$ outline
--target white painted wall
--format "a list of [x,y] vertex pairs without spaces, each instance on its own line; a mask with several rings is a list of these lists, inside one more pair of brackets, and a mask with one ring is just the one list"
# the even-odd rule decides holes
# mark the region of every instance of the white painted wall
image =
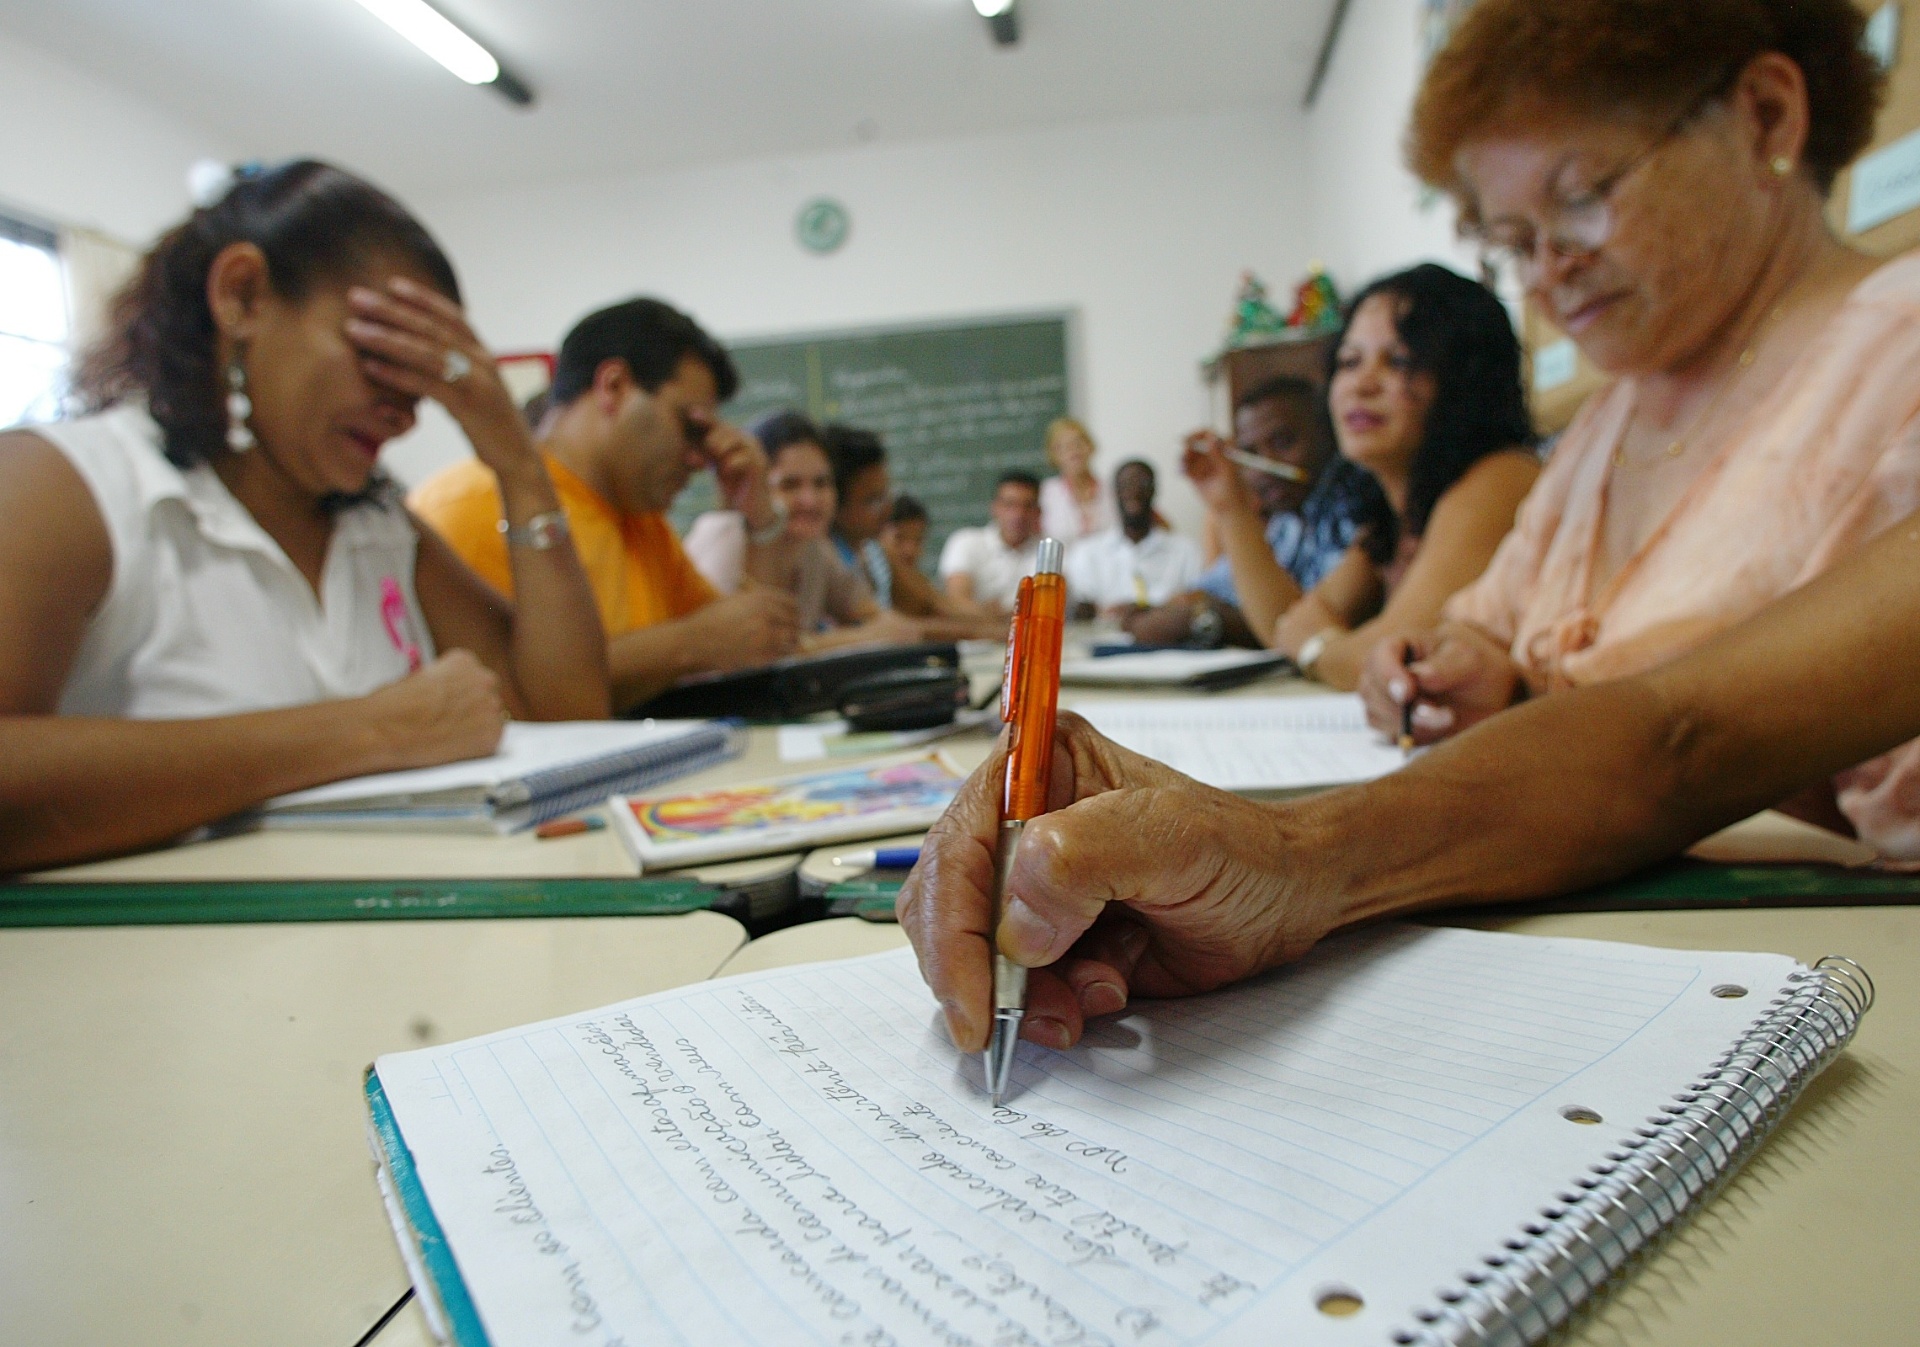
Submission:
[[1307,159],[1312,209],[1310,237],[1316,255],[1346,295],[1377,276],[1424,261],[1438,261],[1472,275],[1474,256],[1455,241],[1453,208],[1444,200],[1422,203],[1419,183],[1403,165],[1401,142],[1420,73],[1420,25],[1422,0],[1353,0],[1329,71],[1307,121]]
[[[457,260],[477,325],[495,349],[553,347],[572,321],[598,305],[641,292],[668,297],[724,338],[1042,310],[1078,311],[1074,400],[1100,441],[1104,466],[1138,455],[1162,465],[1162,507],[1177,523],[1197,531],[1201,510],[1174,470],[1180,437],[1209,414],[1196,364],[1218,346],[1241,270],[1251,266],[1278,288],[1290,283],[1310,256],[1304,118],[1293,108],[1264,108],[1216,114],[1097,124],[906,146],[885,146],[647,176],[622,176],[413,202]],[[803,201],[824,193],[844,202],[854,222],[848,244],[825,259],[804,252],[794,239],[793,219]],[[413,478],[465,451],[450,423],[431,415],[389,461],[399,476]]]
[[195,159],[225,157],[224,149],[211,136],[36,49],[0,33],[0,209],[11,207],[44,223],[88,227],[141,246],[184,215],[190,204],[184,178]]

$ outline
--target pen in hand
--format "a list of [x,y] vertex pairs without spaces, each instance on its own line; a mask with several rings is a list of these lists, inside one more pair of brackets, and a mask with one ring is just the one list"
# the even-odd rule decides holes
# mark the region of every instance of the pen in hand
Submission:
[[[1413,731],[1413,717],[1418,698],[1417,684],[1413,683],[1409,670],[1408,695],[1402,705],[1398,746],[1404,754],[1410,754],[1415,746]],[[1417,657],[1417,653],[1411,643],[1406,643],[1402,650],[1402,667],[1409,666]]]
[[1006,781],[992,897],[994,1015],[984,1063],[987,1091],[995,1107],[1004,1099],[1025,1008],[1027,970],[998,952],[997,936],[1005,905],[1007,884],[1025,823],[1046,809],[1057,707],[1066,601],[1062,544],[1048,537],[1040,541],[1035,574],[1021,581],[1011,627],[1001,714],[1010,726]]

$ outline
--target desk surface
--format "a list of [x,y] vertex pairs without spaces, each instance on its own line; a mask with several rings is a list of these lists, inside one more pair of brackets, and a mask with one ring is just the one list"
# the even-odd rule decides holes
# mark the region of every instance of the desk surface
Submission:
[[0,1343],[286,1344],[351,1347],[406,1288],[407,1280],[371,1179],[360,1074],[376,1055],[575,1011],[709,977],[745,940],[733,919],[702,912],[673,917],[0,931],[0,1288]]

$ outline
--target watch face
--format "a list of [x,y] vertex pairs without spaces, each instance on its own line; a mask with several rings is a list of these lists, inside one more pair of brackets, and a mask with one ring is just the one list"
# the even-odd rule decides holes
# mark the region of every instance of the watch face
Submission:
[[1210,606],[1203,606],[1195,611],[1190,619],[1189,636],[1192,643],[1210,648],[1219,645],[1224,635],[1225,622],[1221,615]]

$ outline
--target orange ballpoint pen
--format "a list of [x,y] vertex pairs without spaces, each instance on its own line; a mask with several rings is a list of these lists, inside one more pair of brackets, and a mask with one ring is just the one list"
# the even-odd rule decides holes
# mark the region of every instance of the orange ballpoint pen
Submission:
[[[1035,574],[1021,581],[1012,619],[1001,714],[1011,727],[1002,817],[996,860],[991,928],[998,934],[1006,888],[1025,822],[1046,811],[1059,689],[1062,643],[1067,604],[1062,543],[1047,537],[1039,543]],[[1027,970],[998,952],[994,951],[994,1019],[985,1058],[986,1085],[993,1105],[998,1106],[1004,1097],[1025,1008]]]

